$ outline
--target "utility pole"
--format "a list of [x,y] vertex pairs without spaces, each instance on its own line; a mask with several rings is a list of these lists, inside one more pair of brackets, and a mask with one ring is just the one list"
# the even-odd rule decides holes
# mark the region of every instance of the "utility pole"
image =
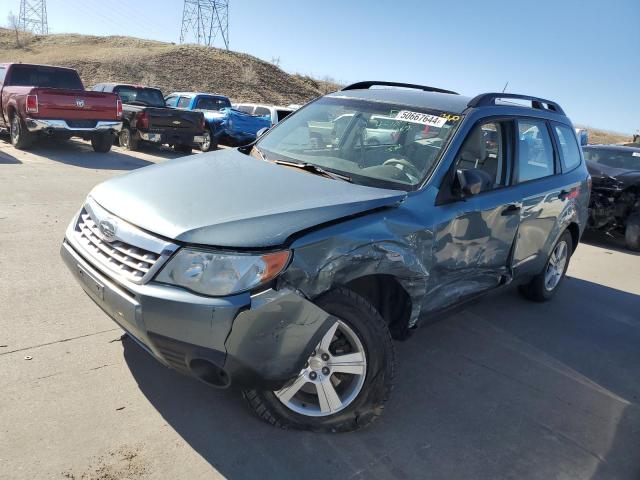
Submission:
[[21,0],[20,5],[20,11],[18,21],[20,30],[27,31],[37,34],[43,34],[45,35],[49,33],[48,26],[47,15],[46,0]]
[[180,43],[195,43],[211,47],[214,43],[217,37],[220,37],[225,49],[229,49],[228,0],[184,0],[182,22],[180,39]]

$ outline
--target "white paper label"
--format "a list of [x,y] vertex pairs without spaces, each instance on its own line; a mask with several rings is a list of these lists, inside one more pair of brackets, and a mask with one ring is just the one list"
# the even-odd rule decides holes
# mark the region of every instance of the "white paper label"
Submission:
[[636,157],[640,157],[640,152],[634,152],[633,151],[632,156]]
[[442,117],[437,116],[423,113],[403,110],[396,115],[395,119],[407,122],[416,123],[440,128],[445,125],[447,119]]

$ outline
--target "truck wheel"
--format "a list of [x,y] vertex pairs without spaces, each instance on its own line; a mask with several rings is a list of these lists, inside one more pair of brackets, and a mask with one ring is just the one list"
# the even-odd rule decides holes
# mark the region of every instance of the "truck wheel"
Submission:
[[627,248],[634,251],[640,251],[640,214],[633,214],[629,216],[626,222],[625,235],[625,239]]
[[10,130],[10,138],[13,146],[18,149],[24,149],[29,147],[34,142],[34,135],[30,132],[28,130],[24,122],[19,115],[16,113],[11,117]]
[[548,301],[554,296],[565,277],[566,271],[568,267],[572,251],[572,238],[569,231],[565,231],[555,245],[545,265],[543,271],[534,277],[529,284],[520,287],[520,292],[527,298],[534,301],[541,302]]
[[377,310],[367,300],[347,288],[340,287],[320,297],[316,302],[318,306],[335,317],[335,322],[311,354],[305,366],[298,376],[276,392],[251,390],[243,392],[243,397],[257,416],[274,426],[323,432],[341,432],[355,430],[370,424],[381,415],[392,388],[395,367],[394,350],[388,326]]
[[203,135],[204,137],[204,141],[199,147],[202,152],[206,152],[214,150],[218,148],[217,142],[215,138],[212,134],[209,129],[206,129]]
[[119,142],[119,146],[127,150],[133,151],[137,150],[139,146],[139,142],[131,130],[127,127],[123,127],[118,136]]
[[189,145],[181,144],[175,144],[173,147],[175,151],[187,154],[191,154],[193,149],[193,147]]
[[102,153],[106,153],[110,151],[113,144],[113,136],[110,134],[100,134],[94,135],[91,139],[91,144],[95,152]]

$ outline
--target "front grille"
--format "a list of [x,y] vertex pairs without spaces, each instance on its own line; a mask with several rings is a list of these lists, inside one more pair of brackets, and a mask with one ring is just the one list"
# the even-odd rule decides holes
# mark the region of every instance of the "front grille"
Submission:
[[85,249],[107,267],[128,279],[139,282],[150,270],[161,256],[156,253],[131,245],[119,240],[106,241],[88,212],[84,208],[78,218],[76,229],[77,239]]
[[66,122],[69,127],[72,128],[95,128],[97,124],[97,120],[67,120]]

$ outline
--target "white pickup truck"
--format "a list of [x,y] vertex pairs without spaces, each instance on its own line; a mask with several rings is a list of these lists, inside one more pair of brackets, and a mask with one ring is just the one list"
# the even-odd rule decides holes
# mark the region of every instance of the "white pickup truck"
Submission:
[[279,106],[273,106],[249,103],[242,103],[238,104],[233,104],[233,108],[249,114],[260,116],[268,116],[271,120],[271,125],[273,126],[293,112],[294,108]]

